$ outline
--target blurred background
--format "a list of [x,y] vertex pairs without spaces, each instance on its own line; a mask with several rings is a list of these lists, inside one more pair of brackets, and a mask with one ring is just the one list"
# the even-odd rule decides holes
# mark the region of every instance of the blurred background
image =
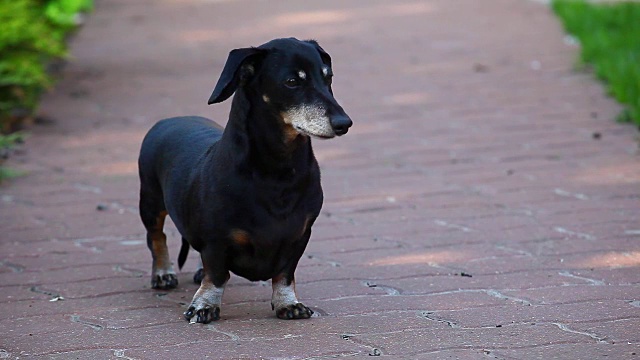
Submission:
[[[0,0],[0,146],[2,154],[0,201],[0,359],[16,357],[174,359],[188,356],[198,358],[331,358],[360,355],[399,358],[630,358],[640,345],[639,226],[640,170],[638,154],[640,23],[639,2],[609,2],[502,0],[333,0],[318,2],[286,0]],[[334,94],[355,124],[345,137],[312,143],[322,170],[325,204],[296,275],[298,296],[319,315],[307,322],[277,321],[269,306],[270,286],[232,277],[223,300],[222,321],[206,326],[188,326],[181,316],[197,287],[191,280],[198,255],[192,251],[174,292],[160,292],[149,289],[151,261],[138,211],[137,155],[143,136],[158,119],[180,115],[203,115],[225,125],[231,101],[208,107],[207,101],[231,49],[259,45],[276,37],[314,38],[333,56]],[[172,259],[179,253],[179,234],[170,223],[166,229]]]

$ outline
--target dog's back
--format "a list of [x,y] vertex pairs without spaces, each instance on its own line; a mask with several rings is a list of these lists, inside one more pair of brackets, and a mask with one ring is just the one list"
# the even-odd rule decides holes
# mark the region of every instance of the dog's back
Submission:
[[[150,201],[149,208],[153,208],[153,212],[167,210],[167,206],[172,206],[172,201],[165,205],[165,199],[180,198],[188,188],[188,183],[191,177],[189,174],[199,167],[199,163],[205,154],[222,136],[223,128],[211,120],[201,117],[191,116],[164,119],[155,124],[149,131],[143,141],[138,162],[141,185],[141,190]],[[179,228],[183,224],[175,223]]]
[[145,173],[162,171],[162,168],[168,169],[176,166],[181,167],[195,160],[216,142],[222,136],[223,128],[207,118],[193,116],[169,118],[159,121],[148,132],[143,141],[139,158],[140,172]]
[[201,156],[215,143],[219,140],[224,129],[207,118],[191,116],[193,117],[177,117],[161,120],[152,127],[145,137],[142,144],[139,159],[139,168],[141,179],[152,182],[154,178],[162,184],[170,175],[169,170],[182,173],[190,171]]

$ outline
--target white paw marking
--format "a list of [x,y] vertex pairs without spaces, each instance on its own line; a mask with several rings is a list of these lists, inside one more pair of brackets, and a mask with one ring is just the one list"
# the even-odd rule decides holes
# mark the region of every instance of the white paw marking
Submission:
[[194,296],[190,306],[194,306],[196,310],[202,309],[208,306],[216,306],[220,307],[222,300],[222,298],[226,284],[226,281],[221,287],[217,287],[205,277],[202,282],[200,287]]
[[290,285],[286,285],[286,281],[284,278],[279,281],[272,284],[273,291],[271,304],[272,304],[275,310],[287,307],[287,306],[297,304],[298,302],[295,292],[295,284],[293,281]]

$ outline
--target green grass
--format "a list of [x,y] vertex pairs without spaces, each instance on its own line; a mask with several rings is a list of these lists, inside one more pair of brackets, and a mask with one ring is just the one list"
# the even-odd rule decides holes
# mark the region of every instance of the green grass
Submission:
[[576,0],[553,0],[552,8],[561,20],[566,31],[571,34],[579,40],[581,47],[580,61],[592,68],[598,78],[604,81],[607,85],[607,92],[627,107],[618,117],[619,121],[636,123],[640,127],[640,2],[621,2],[606,4],[594,4]]

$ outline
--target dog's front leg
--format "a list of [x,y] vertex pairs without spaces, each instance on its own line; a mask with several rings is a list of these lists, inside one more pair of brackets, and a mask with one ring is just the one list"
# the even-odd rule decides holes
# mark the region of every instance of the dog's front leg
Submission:
[[298,243],[298,250],[285,270],[272,278],[272,288],[273,290],[271,303],[272,309],[276,311],[277,317],[281,319],[303,319],[310,318],[314,312],[309,308],[298,301],[295,289],[295,284],[294,273],[299,260],[303,253],[310,236],[310,229],[308,229]]
[[281,274],[272,278],[272,285],[273,291],[271,304],[276,313],[277,317],[281,319],[305,319],[311,317],[314,311],[298,301],[295,290],[295,280],[285,274]]
[[204,276],[201,282],[200,287],[195,294],[188,309],[184,314],[186,319],[193,323],[201,323],[205,324],[220,319],[221,304],[225,286],[230,276],[228,271],[224,269],[223,264],[216,260],[224,261],[218,257],[211,263],[212,259],[205,256],[205,251],[202,255],[203,270]]

